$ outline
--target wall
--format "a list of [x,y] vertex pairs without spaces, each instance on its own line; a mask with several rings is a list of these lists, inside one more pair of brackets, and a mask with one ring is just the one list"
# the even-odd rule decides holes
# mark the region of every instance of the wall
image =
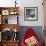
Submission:
[[41,43],[43,43],[43,39],[42,28],[41,26],[21,26],[20,29],[19,35],[20,43],[22,39],[26,30],[29,28],[32,28],[35,33],[36,33],[38,38]]
[[[31,0],[20,0],[22,1],[18,0],[17,1],[18,4],[16,5],[19,6],[20,10],[19,8],[19,16],[20,14],[19,18],[19,22],[20,26],[43,26],[44,23],[43,22],[44,17],[43,14],[43,8],[42,4],[43,0],[33,0],[35,1]],[[38,7],[38,21],[24,21],[24,7]],[[0,6],[4,7],[5,5],[5,7],[9,6],[7,7],[11,6],[15,6],[15,5],[14,1],[16,0],[8,0],[10,1],[6,0],[0,0]],[[23,23],[23,24],[22,25],[22,23]]]
[[[43,11],[42,0],[24,0],[24,4],[22,1],[20,12],[20,16],[19,21],[21,24],[19,25],[24,26],[43,26],[43,19],[44,15],[43,17]],[[24,7],[38,7],[38,21],[24,21]],[[20,19],[21,17],[21,21]],[[22,25],[22,23],[23,23],[23,24]]]
[[2,7],[6,6],[4,7],[14,6],[14,1],[16,0],[0,0],[0,6]]

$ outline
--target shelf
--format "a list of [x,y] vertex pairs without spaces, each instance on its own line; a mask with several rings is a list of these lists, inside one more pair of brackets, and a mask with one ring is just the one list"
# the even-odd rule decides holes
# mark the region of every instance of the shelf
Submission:
[[19,42],[19,40],[14,40],[16,41],[9,40],[11,41],[4,41],[2,42],[8,43],[9,42],[10,43],[15,42]]
[[[0,7],[0,31],[1,33],[0,33],[0,36],[1,38],[0,39],[1,40],[0,43],[1,43],[0,46],[18,46],[18,42],[20,41],[18,40],[18,32],[19,32],[20,27],[18,23],[18,17],[19,17],[19,7]],[[5,32],[6,31],[6,32]],[[13,31],[13,32],[12,31]],[[6,34],[5,33],[6,33]],[[4,34],[5,34],[5,35]],[[7,37],[7,38],[6,37]],[[5,38],[6,38],[6,39]],[[15,39],[15,40],[14,40]]]
[[19,29],[19,24],[0,24],[1,28],[1,30],[5,29],[6,28],[12,29],[14,31],[16,29],[18,33]]
[[13,41],[9,42],[5,41],[7,42],[2,42],[3,46],[18,46],[18,43],[20,42],[16,41],[15,42]]
[[20,8],[18,7],[0,7],[1,10],[4,10],[9,9],[7,10],[11,9],[9,10],[14,9],[16,10]]
[[[12,24],[12,23],[14,24],[18,24],[18,16],[19,16],[19,7],[0,7],[0,24],[6,24],[7,23],[7,24]],[[14,18],[14,23],[13,23],[13,20],[12,19],[9,19],[9,15],[11,17],[14,16],[15,18]],[[11,23],[9,23],[11,21]],[[17,17],[16,16],[17,16]],[[16,19],[15,19],[16,18]],[[10,21],[9,20],[10,20]],[[12,21],[11,20],[12,20]]]
[[0,7],[0,14],[3,15],[7,15],[5,16],[10,15],[20,15],[18,13],[19,7]]

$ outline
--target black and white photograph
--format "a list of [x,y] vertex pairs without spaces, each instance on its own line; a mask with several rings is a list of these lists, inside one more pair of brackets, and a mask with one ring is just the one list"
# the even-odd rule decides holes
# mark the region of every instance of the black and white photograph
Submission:
[[38,19],[38,8],[36,7],[24,7],[24,20],[31,21],[39,20]]

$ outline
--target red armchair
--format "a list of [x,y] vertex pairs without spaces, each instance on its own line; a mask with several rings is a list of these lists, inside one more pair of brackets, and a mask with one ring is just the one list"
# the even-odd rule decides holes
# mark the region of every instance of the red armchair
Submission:
[[[33,46],[33,45],[27,45],[29,42],[26,43],[25,41],[30,41],[30,40],[33,39],[32,36],[34,37],[34,40],[36,38],[36,44],[34,46],[41,46],[40,42],[37,40],[37,38],[36,38],[37,36],[36,33],[33,30],[32,28],[30,28],[26,30],[24,37],[22,38],[21,46]],[[30,39],[31,38],[31,39]],[[27,39],[28,39],[28,40]],[[30,40],[29,39],[30,39]],[[31,44],[31,43],[30,44]]]

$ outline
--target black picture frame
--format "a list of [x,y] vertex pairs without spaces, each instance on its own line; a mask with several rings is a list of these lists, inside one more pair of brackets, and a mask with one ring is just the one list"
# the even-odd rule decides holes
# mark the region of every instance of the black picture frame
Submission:
[[38,21],[38,7],[24,7],[24,21]]

